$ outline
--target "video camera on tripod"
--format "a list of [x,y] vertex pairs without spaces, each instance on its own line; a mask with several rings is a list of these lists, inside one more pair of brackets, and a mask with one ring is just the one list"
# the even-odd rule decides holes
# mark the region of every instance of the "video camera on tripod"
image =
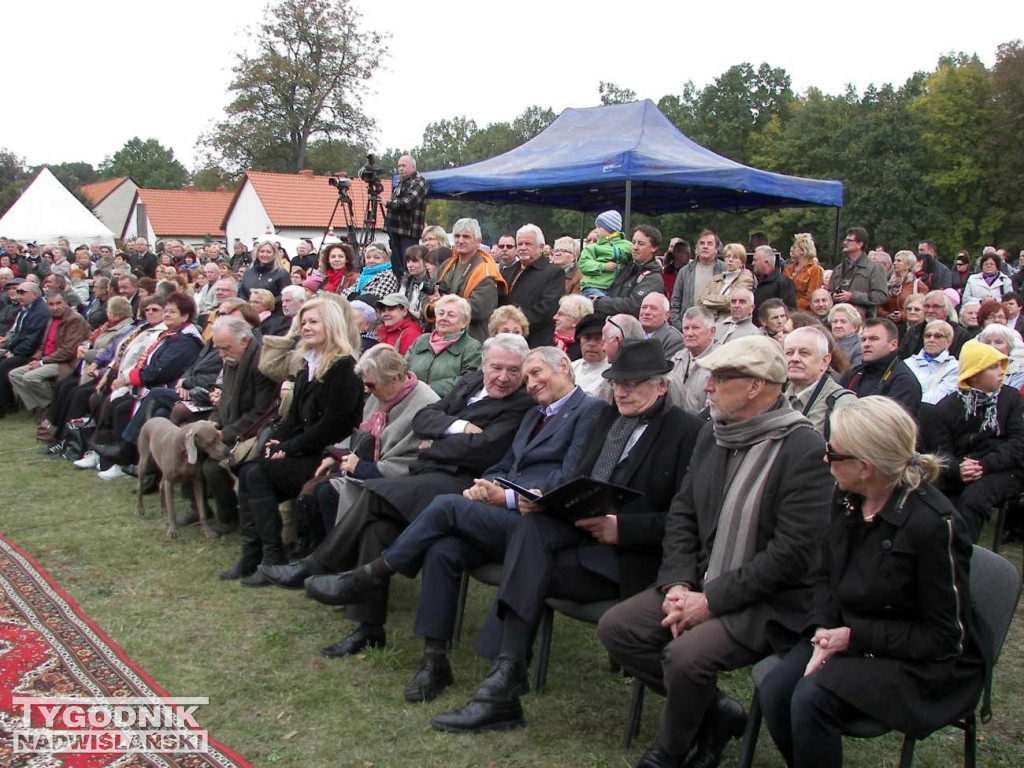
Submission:
[[383,178],[386,172],[376,165],[375,155],[367,153],[367,161],[357,172],[357,177],[367,185],[367,203],[363,218],[362,237],[357,237],[354,222],[353,202],[349,193],[353,180],[346,176],[339,175],[328,177],[328,183],[338,192],[338,200],[326,227],[321,244],[321,250],[340,206],[343,211],[349,243],[353,247],[358,265],[362,265],[362,252],[370,243],[374,242],[378,212],[386,227],[387,210],[381,198],[384,191]]

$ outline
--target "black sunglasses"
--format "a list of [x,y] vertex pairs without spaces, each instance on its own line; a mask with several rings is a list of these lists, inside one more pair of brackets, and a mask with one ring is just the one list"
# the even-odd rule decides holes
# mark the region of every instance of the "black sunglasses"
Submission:
[[830,445],[826,445],[825,454],[825,459],[830,463],[840,462],[841,461],[858,459],[858,457],[848,454],[836,452]]

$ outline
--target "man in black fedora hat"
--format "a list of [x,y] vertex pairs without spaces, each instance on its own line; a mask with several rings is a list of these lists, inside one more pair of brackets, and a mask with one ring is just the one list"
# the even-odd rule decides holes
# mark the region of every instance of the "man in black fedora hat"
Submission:
[[438,730],[477,731],[520,726],[524,723],[519,696],[528,690],[526,670],[527,657],[548,596],[584,602],[626,598],[641,591],[654,581],[658,568],[666,511],[682,480],[702,423],[670,402],[666,374],[672,369],[658,340],[625,341],[613,365],[602,374],[611,384],[615,404],[604,404],[597,413],[593,434],[604,437],[591,443],[577,471],[577,476],[628,487],[643,493],[619,507],[614,514],[596,514],[574,522],[532,509],[520,519],[508,542],[496,603],[478,640],[477,650],[496,662],[465,708],[437,715],[430,723]]

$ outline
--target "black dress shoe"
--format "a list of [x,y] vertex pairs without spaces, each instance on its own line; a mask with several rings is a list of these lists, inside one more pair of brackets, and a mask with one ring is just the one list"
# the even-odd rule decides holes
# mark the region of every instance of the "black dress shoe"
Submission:
[[698,732],[696,750],[686,762],[683,768],[716,768],[719,764],[726,746],[731,739],[741,737],[745,731],[747,716],[741,704],[719,692],[714,702],[705,717]]
[[387,583],[387,579],[369,576],[356,580],[353,571],[340,574],[316,575],[308,577],[305,581],[306,592],[311,598],[325,605],[350,605],[361,604],[373,601]]
[[673,755],[662,750],[660,746],[656,744],[646,751],[637,763],[636,768],[678,768],[683,765],[683,760],[682,756]]
[[368,631],[364,626],[360,626],[343,640],[321,650],[321,654],[327,658],[340,658],[358,653],[367,647],[376,648],[384,648],[386,644],[386,634],[383,629],[376,631]]
[[260,565],[259,570],[274,584],[288,588],[301,588],[308,577],[315,575],[320,575],[327,572],[311,557],[307,557],[298,561],[283,565]]
[[455,681],[447,655],[425,655],[417,672],[404,688],[404,697],[407,702],[415,703],[431,701]]
[[241,557],[232,568],[219,572],[218,577],[222,580],[236,580],[250,575],[256,570],[257,564]]
[[258,568],[250,574],[241,578],[239,584],[245,587],[262,587],[271,586],[272,583]]
[[524,727],[525,721],[520,700],[517,698],[509,702],[471,701],[461,709],[439,714],[431,719],[430,724],[435,730],[455,732],[471,732],[475,733],[487,731],[506,730]]
[[488,675],[477,688],[474,694],[474,700],[480,702],[510,703],[530,691],[526,668],[523,663],[513,656],[501,654],[497,657]]

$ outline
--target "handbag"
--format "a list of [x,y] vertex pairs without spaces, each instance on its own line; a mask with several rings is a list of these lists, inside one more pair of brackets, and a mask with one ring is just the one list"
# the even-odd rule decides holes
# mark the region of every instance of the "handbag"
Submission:
[[252,425],[241,435],[231,449],[229,458],[225,460],[229,469],[235,469],[245,462],[254,460],[262,455],[265,446],[277,424],[276,418],[277,412],[276,402],[259,420]]

